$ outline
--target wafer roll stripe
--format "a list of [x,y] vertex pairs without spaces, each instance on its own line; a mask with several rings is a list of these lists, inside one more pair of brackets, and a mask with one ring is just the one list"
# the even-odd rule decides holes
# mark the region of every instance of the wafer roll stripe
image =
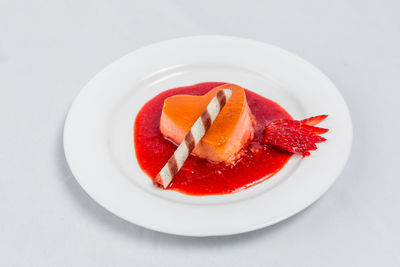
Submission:
[[165,188],[169,185],[173,178],[180,169],[190,154],[206,133],[224,106],[232,95],[232,89],[221,89],[216,95],[210,102],[207,107],[196,121],[190,130],[186,135],[183,142],[180,144],[174,153],[165,165],[157,175],[155,181],[156,184],[161,185]]

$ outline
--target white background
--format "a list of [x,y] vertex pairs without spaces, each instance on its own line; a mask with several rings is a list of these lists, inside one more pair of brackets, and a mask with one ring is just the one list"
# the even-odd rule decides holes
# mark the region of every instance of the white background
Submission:
[[[328,1],[132,1],[0,1],[0,266],[400,266],[400,176],[398,171],[400,143],[399,135],[400,59],[400,1],[350,1],[346,0]],[[98,71],[117,58],[133,50],[151,43],[176,37],[200,34],[222,34],[251,38],[280,46],[308,60],[329,76],[343,94],[350,108],[354,129],[354,144],[348,163],[338,180],[327,194],[305,211],[277,225],[250,233],[225,237],[191,238],[174,236],[150,231],[126,222],[109,213],[97,204],[80,188],[66,165],[62,147],[62,130],[68,108],[83,85]]]

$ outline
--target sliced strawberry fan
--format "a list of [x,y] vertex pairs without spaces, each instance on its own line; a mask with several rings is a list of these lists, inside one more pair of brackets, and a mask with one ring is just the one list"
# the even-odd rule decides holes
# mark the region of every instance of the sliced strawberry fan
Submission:
[[328,129],[313,126],[319,123],[327,117],[327,115],[321,115],[308,118],[300,121],[285,119],[274,120],[268,123],[265,128],[265,135],[264,140],[266,144],[272,145],[293,153],[300,154],[303,156],[309,156],[310,152],[317,149],[316,143],[320,143],[326,141],[326,139],[318,135],[326,133]]

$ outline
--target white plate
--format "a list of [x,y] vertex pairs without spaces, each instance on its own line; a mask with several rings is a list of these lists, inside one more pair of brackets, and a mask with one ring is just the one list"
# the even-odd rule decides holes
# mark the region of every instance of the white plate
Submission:
[[[171,40],[151,45],[133,52],[112,63],[93,78],[83,89],[74,102],[67,117],[64,132],[64,149],[69,166],[79,183],[91,197],[111,212],[131,222],[153,230],[180,235],[199,236],[228,235],[250,231],[274,224],[295,214],[308,206],[326,192],[342,170],[349,155],[352,138],[352,126],[347,106],[339,92],[329,79],[309,63],[294,55],[277,47],[256,41],[227,36],[199,36]],[[139,167],[135,157],[133,139],[133,126],[136,114],[144,103],[165,89],[208,81],[220,81],[236,83],[279,103],[295,118],[300,119],[313,115],[328,114],[329,118],[320,125],[331,130],[324,136],[329,140],[319,145],[319,149],[303,160],[295,155],[278,174],[264,182],[238,193],[226,195],[198,197],[185,195],[174,191],[157,190]]]

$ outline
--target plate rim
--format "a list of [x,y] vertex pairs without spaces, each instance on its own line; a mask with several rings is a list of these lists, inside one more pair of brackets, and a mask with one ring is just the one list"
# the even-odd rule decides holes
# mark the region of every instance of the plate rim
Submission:
[[[338,89],[327,76],[312,64],[298,56],[288,51],[277,46],[265,43],[260,41],[237,37],[221,35],[200,35],[198,36],[190,36],[171,39],[156,43],[151,44],[135,50],[117,59],[102,69],[91,78],[83,87],[77,95],[71,105],[65,120],[63,132],[63,144],[66,160],[73,175],[79,184],[90,197],[111,213],[127,221],[146,228],[160,232],[177,235],[192,236],[217,236],[238,234],[260,229],[277,223],[293,216],[308,207],[326,193],[339,176],[349,159],[352,145],[353,133],[351,117],[349,109],[344,98]],[[335,92],[341,99],[346,109],[346,114],[349,120],[349,125],[348,132],[350,139],[342,161],[342,165],[338,168],[333,176],[335,177],[324,189],[320,191],[315,198],[307,203],[292,210],[289,214],[264,223],[254,225],[250,225],[245,229],[233,231],[228,229],[226,232],[213,233],[209,234],[190,232],[183,232],[166,229],[162,227],[157,227],[153,225],[145,225],[138,222],[134,222],[119,213],[114,211],[103,201],[98,199],[90,193],[90,190],[80,181],[78,173],[71,163],[71,156],[68,151],[69,140],[68,139],[68,125],[70,124],[71,116],[71,112],[74,108],[76,101],[87,89],[87,87],[94,78],[100,75],[107,69],[116,64],[121,60],[138,51],[140,51],[149,47],[173,41],[183,41],[193,38],[200,38],[213,39],[228,38],[232,40],[239,40],[249,42],[254,42],[260,45],[266,45],[282,51],[306,64],[314,70],[318,72],[320,76],[333,86]]]

